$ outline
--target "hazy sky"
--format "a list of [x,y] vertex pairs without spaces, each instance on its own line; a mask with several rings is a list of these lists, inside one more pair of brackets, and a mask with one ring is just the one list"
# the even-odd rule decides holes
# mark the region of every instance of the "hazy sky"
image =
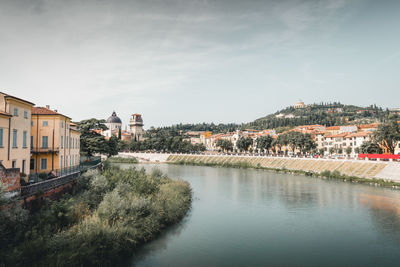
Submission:
[[309,103],[324,101],[338,101],[348,104],[369,105],[374,103],[386,107],[400,107],[400,1],[376,0],[273,1],[227,0],[223,1],[167,0],[120,1],[100,0],[0,0],[0,90],[31,101],[40,106],[48,104],[76,120],[94,117],[107,118],[114,109],[126,124],[131,113],[142,113],[146,127],[191,122],[248,122],[294,103],[299,99]]

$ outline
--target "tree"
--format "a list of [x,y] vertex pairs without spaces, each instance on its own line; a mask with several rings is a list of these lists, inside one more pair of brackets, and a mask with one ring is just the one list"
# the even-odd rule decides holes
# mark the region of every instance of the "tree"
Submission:
[[224,152],[227,151],[232,151],[233,149],[233,143],[229,140],[223,139],[219,139],[216,144],[216,146],[221,148]]
[[376,143],[375,143],[368,141],[363,143],[360,148],[362,153],[371,154],[382,154],[382,148]]
[[387,123],[381,124],[379,125],[377,130],[374,132],[373,137],[374,142],[381,146],[383,148],[389,153],[394,154],[395,149],[396,145],[400,142],[400,129],[399,125],[396,121],[392,121]]
[[246,138],[242,137],[237,141],[237,148],[241,151],[248,151],[249,147],[253,144],[253,140],[249,137]]
[[346,148],[346,153],[349,157],[350,155],[351,154],[353,149],[352,148],[351,146],[350,146]]
[[88,156],[91,156],[96,153],[104,153],[108,148],[107,142],[103,136],[94,130],[106,130],[107,128],[104,123],[104,120],[99,120],[92,118],[93,119],[84,120],[78,123],[78,128],[81,134],[80,139],[80,146],[81,154]]
[[107,142],[106,150],[105,151],[107,155],[107,157],[110,157],[114,155],[117,155],[119,150],[118,148],[119,144],[119,140],[118,137],[112,136],[111,137]]
[[268,153],[269,149],[273,146],[272,145],[274,139],[269,135],[265,135],[267,136],[262,136],[258,138],[257,137],[256,143],[257,141],[257,148],[263,151],[263,153],[265,149]]

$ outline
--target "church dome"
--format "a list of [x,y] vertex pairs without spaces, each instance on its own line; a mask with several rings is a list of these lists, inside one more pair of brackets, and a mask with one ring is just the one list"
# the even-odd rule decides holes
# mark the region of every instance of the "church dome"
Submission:
[[111,116],[107,119],[106,123],[119,123],[123,124],[122,123],[121,119],[117,116],[115,111],[114,111]]

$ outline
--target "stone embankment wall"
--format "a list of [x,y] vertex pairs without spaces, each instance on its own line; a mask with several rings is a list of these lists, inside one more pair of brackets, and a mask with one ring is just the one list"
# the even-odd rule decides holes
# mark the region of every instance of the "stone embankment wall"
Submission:
[[324,171],[337,171],[345,175],[371,179],[374,178],[400,182],[400,162],[375,161],[355,160],[314,159],[312,158],[294,158],[272,157],[246,156],[234,156],[212,155],[170,155],[167,159],[168,162],[192,162],[200,164],[236,164],[245,163],[255,167],[261,167],[275,169],[283,169],[304,171],[307,172],[320,173]]
[[144,163],[148,162],[151,163],[162,163],[166,162],[168,158],[171,154],[161,153],[130,153],[120,152],[118,155],[118,157],[129,158],[136,158],[139,162]]

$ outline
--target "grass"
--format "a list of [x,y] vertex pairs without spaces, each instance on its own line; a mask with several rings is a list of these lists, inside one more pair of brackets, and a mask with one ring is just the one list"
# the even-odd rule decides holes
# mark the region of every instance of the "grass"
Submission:
[[249,168],[266,170],[278,172],[298,174],[307,176],[320,177],[324,178],[341,180],[347,182],[372,185],[375,186],[389,187],[395,189],[400,189],[400,183],[395,182],[381,179],[371,178],[373,179],[363,178],[341,174],[338,170],[333,171],[325,170],[321,172],[306,171],[293,169],[281,168],[262,167],[260,163],[258,163],[255,165],[247,161],[236,161],[233,159],[229,162],[224,161],[219,163],[217,159],[209,163],[205,157],[195,157],[189,160],[187,159],[179,159],[179,157],[172,160],[174,161],[168,161],[169,164],[186,165],[204,166],[219,167],[242,168],[244,169]]
[[108,162],[113,163],[138,163],[138,160],[135,158],[131,158],[115,157],[111,157],[107,159]]

